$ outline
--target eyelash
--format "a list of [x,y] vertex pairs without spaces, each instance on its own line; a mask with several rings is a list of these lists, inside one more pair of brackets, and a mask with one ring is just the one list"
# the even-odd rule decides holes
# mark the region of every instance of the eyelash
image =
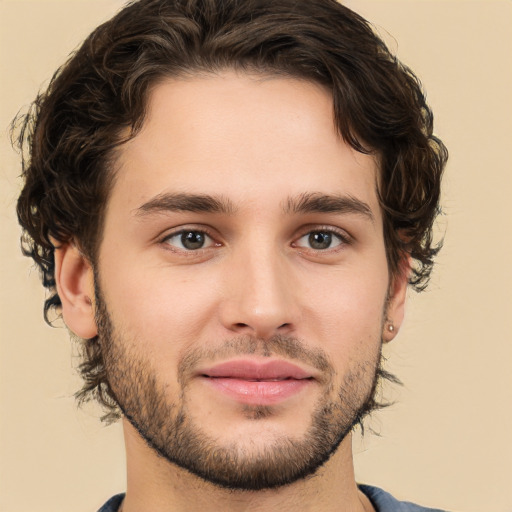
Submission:
[[[305,249],[309,251],[312,251],[317,254],[324,253],[330,253],[342,250],[346,246],[352,244],[352,238],[344,231],[328,226],[311,227],[311,226],[300,235],[292,245],[300,249]],[[307,236],[315,234],[327,234],[332,235],[339,240],[339,244],[337,246],[324,249],[315,249],[311,247],[303,247],[296,245],[296,242]]]
[[221,244],[215,241],[214,236],[207,230],[203,228],[195,228],[191,227],[172,232],[166,235],[160,241],[161,244],[166,245],[168,249],[173,251],[191,255],[196,255],[208,249],[209,247],[194,249],[179,248],[172,245],[173,244],[168,243],[170,239],[174,238],[187,233],[194,233],[204,235],[210,239],[213,243],[211,244],[214,246],[220,246]]
[[[317,254],[337,252],[352,243],[352,239],[346,232],[326,226],[314,227],[311,226],[292,242],[291,246],[303,250],[311,251]],[[166,234],[160,241],[161,244],[165,245],[168,250],[191,256],[200,254],[212,247],[218,247],[223,244],[215,241],[215,237],[207,230],[203,227],[199,228],[190,227]],[[192,233],[204,235],[212,241],[211,246],[194,249],[179,248],[167,242],[171,239],[187,233]],[[311,247],[305,247],[297,245],[298,241],[307,236],[311,236],[313,234],[327,234],[332,235],[339,240],[339,244],[334,247],[329,247],[325,249],[315,249]]]

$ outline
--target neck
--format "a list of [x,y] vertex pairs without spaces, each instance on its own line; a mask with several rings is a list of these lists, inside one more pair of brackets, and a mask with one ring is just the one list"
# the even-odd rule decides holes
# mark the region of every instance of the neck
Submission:
[[275,489],[259,491],[233,491],[220,488],[197,477],[158,456],[142,439],[136,431],[127,421],[123,419],[127,457],[127,491],[121,512],[183,512],[187,511],[216,512],[220,510],[228,512],[252,512],[274,510],[299,512],[303,511],[342,512],[365,512],[373,510],[367,498],[358,491],[354,475],[351,442],[351,435],[346,437],[330,460],[312,476],[289,485]]

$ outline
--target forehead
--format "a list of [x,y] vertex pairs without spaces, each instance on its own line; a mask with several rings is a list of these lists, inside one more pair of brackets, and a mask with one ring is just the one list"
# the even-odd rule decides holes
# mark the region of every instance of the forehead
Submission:
[[285,198],[306,193],[349,194],[367,202],[377,215],[376,179],[377,163],[373,156],[360,154],[342,141],[334,126],[332,97],[321,85],[297,79],[225,72],[217,75],[200,76],[186,79],[162,81],[154,86],[148,98],[147,112],[141,131],[131,140],[117,150],[117,177],[108,207],[135,207],[162,193],[193,193],[227,197],[236,205],[282,203]]

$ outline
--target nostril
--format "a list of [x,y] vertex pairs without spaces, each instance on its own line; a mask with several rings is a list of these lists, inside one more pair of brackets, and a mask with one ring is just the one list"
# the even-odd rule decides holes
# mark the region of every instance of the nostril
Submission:
[[[231,331],[241,335],[249,335],[258,338],[266,339],[277,334],[287,334],[294,329],[294,324],[291,322],[282,322],[283,318],[280,319],[268,317],[258,317],[256,314],[253,319],[249,319],[241,318],[235,319],[231,322],[227,321],[222,323]],[[244,322],[235,320],[249,320]]]

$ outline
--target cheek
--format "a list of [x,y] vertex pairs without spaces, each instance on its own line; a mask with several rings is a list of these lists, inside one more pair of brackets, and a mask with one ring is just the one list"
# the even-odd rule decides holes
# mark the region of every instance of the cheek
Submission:
[[128,273],[126,278],[121,278],[120,271],[121,265],[110,269],[108,283],[104,285],[107,303],[114,322],[122,327],[123,331],[132,338],[136,339],[139,346],[158,348],[160,354],[169,351],[174,352],[198,339],[206,324],[213,316],[215,297],[214,288],[194,274],[192,270],[175,272],[170,268],[158,267],[141,269],[134,265],[134,271]]
[[[315,286],[308,286],[303,295],[308,299],[303,301],[303,310],[310,319],[304,323],[308,332],[307,337],[318,338],[321,345],[329,349],[333,357],[344,358],[357,358],[360,352],[367,353],[376,351],[380,345],[382,324],[387,293],[387,266],[384,270],[375,268],[371,271],[344,269],[334,273],[326,279],[315,279]],[[313,329],[308,328],[313,325]]]

